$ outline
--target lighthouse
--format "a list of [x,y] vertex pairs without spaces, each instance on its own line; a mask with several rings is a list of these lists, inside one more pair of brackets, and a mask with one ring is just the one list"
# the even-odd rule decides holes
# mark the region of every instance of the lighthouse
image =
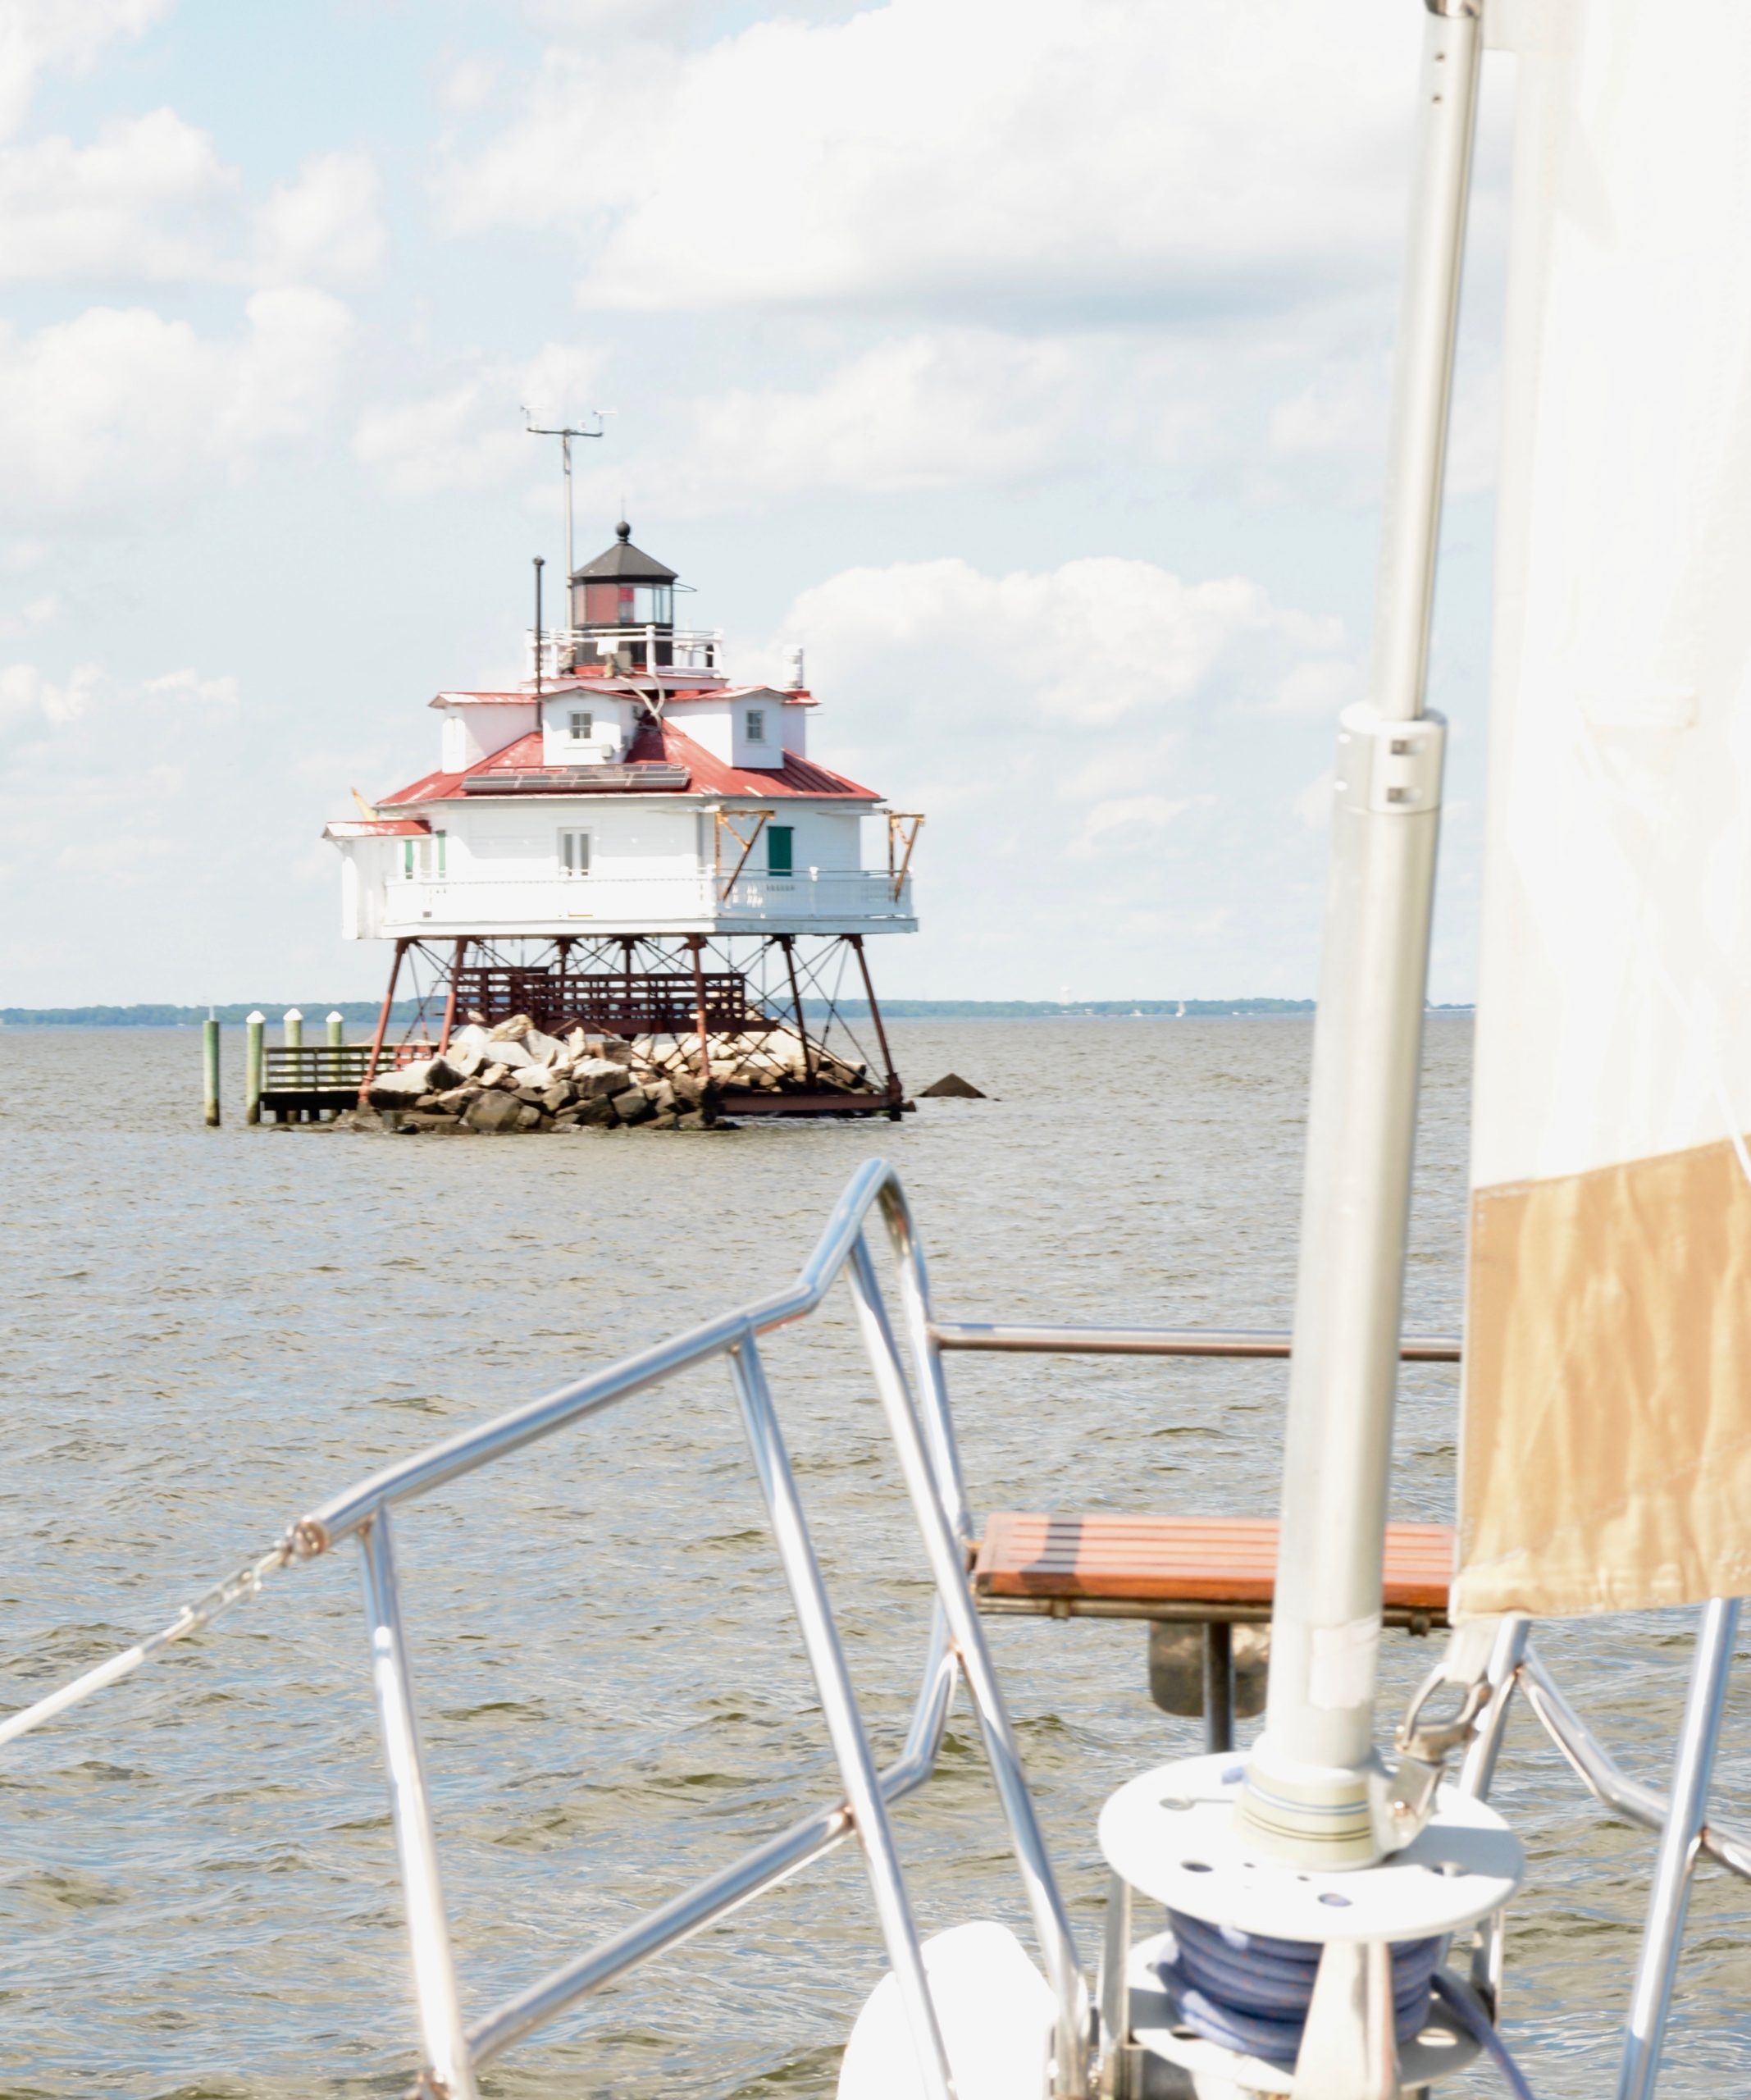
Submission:
[[[325,830],[342,856],[342,934],[393,945],[371,1068],[442,1050],[461,1021],[498,1025],[521,1014],[549,1035],[576,1029],[626,1038],[712,1085],[725,1114],[900,1113],[903,1096],[878,1002],[868,944],[873,935],[915,932],[910,862],[922,816],[890,810],[878,792],[830,769],[810,753],[816,702],[796,651],[783,686],[736,682],[724,666],[722,634],[675,625],[676,572],[638,548],[622,521],[610,546],[568,577],[563,627],[529,631],[523,681],[503,689],[439,692],[437,766]],[[398,998],[412,1001],[414,1017],[395,1041],[390,1023]]]

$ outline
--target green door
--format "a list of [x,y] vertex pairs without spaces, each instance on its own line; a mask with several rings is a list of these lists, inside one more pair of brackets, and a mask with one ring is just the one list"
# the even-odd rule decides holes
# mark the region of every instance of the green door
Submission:
[[766,830],[767,847],[767,871],[770,876],[788,876],[793,874],[793,827],[768,824]]

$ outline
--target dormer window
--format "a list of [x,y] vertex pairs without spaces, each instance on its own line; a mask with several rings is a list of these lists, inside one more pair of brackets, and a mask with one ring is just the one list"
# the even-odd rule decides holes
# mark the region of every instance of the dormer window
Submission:
[[749,709],[746,717],[746,740],[751,744],[763,744],[765,741],[765,712],[759,709]]
[[570,711],[568,718],[568,733],[572,742],[586,742],[592,740],[594,724],[592,712],[574,710]]

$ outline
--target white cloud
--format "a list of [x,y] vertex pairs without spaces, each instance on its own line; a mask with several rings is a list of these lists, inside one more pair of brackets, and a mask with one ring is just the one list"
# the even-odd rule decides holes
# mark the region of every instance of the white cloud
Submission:
[[[99,710],[126,709],[137,729],[143,717],[162,724],[189,720],[189,705],[208,710],[234,710],[240,695],[235,676],[205,677],[187,668],[131,682],[116,679],[101,664],[89,662],[74,666],[59,682],[31,663],[0,664],[0,726],[17,737],[63,729],[83,722]],[[118,763],[125,772],[137,751],[136,741],[117,747]]]
[[[444,492],[476,493],[551,481],[555,469],[551,439],[532,440],[525,427],[525,411],[539,424],[578,423],[605,359],[600,352],[585,345],[548,343],[525,363],[472,359],[449,380],[420,395],[373,404],[361,413],[353,436],[353,454],[392,495],[419,500]],[[574,447],[574,472],[584,472],[583,447]]]
[[235,189],[237,178],[221,162],[210,138],[166,107],[139,117],[105,124],[93,144],[80,148],[61,135],[0,149],[0,279],[16,281],[107,278],[125,282],[203,279],[214,275],[217,214]]
[[41,73],[52,71],[76,75],[90,68],[106,44],[121,36],[138,36],[168,11],[171,0],[7,0],[0,11],[0,137],[9,136],[25,116]]
[[1083,430],[1097,387],[1093,368],[1106,362],[1097,345],[1085,357],[1072,338],[1031,340],[983,331],[955,329],[908,334],[828,364],[812,384],[725,390],[674,402],[632,459],[606,463],[579,484],[581,500],[609,504],[631,477],[646,504],[671,515],[741,514],[755,507],[847,495],[882,499],[1014,482],[1063,464]]
[[216,340],[147,308],[97,308],[28,336],[0,324],[0,528],[9,514],[19,522],[121,516],[141,501],[179,502],[212,483],[234,484],[247,477],[266,452],[321,438],[333,414],[353,323],[346,308],[328,294],[307,288],[259,291],[248,301],[242,333]]
[[98,999],[257,996],[262,970],[334,979],[337,956],[331,938],[338,863],[317,838],[337,780],[359,776],[359,752],[333,748],[328,778],[313,788],[294,765],[264,761],[263,752],[300,752],[309,742],[308,718],[255,692],[245,709],[239,677],[189,665],[140,679],[93,661],[51,672],[32,662],[0,663],[0,882],[10,906],[0,936],[0,965],[18,997],[48,1003]]
[[476,493],[505,486],[532,472],[528,438],[514,418],[514,402],[490,381],[472,377],[414,400],[374,405],[361,414],[353,440],[353,455],[376,474],[391,493],[406,498],[422,498],[447,491]]
[[389,249],[379,175],[369,154],[340,151],[313,158],[246,212],[238,172],[221,161],[211,138],[166,107],[139,118],[112,121],[84,147],[61,135],[0,148],[0,281],[352,285],[372,282],[381,272]]
[[[1241,712],[1279,706],[1315,673],[1347,697],[1353,647],[1340,620],[1275,605],[1261,585],[1240,577],[1189,583],[1145,560],[1095,557],[1070,562],[1051,572],[987,578],[959,559],[844,573],[799,599],[791,620],[805,642],[823,621],[845,656],[903,655],[919,678],[918,708],[934,706],[924,696],[949,678],[964,692],[992,692],[1004,721],[1046,728],[1070,717],[1080,726],[1119,726],[1195,701]],[[1056,750],[1051,769],[1060,776],[1065,758]]]
[[51,623],[57,618],[61,609],[59,597],[52,592],[43,594],[25,603],[16,613],[0,614],[0,638],[14,638]]
[[705,463],[728,494],[752,486],[777,494],[828,490],[888,495],[1005,480],[1041,469],[1060,451],[1068,430],[1069,399],[1077,377],[1071,346],[1065,341],[1033,341],[982,331],[948,331],[891,339],[840,368],[815,391],[736,391],[698,402],[690,457]]
[[995,34],[988,0],[890,0],[839,21],[768,19],[644,76],[636,98],[611,92],[592,51],[554,47],[497,138],[451,150],[439,189],[446,221],[458,233],[520,223],[568,227],[587,250],[582,295],[601,306],[650,311],[851,302],[960,311],[1178,313],[1294,303],[1312,287],[1389,276],[1399,253],[1417,22],[1396,0],[1371,0],[1334,16],[1280,0],[1243,8],[1137,7],[1126,0],[1016,0]]
[[451,67],[438,84],[435,94],[440,107],[453,116],[464,116],[474,114],[489,104],[499,83],[501,69],[498,58],[486,54],[477,54],[461,60]]
[[372,282],[381,273],[390,244],[381,212],[381,182],[372,157],[362,152],[335,152],[307,160],[295,180],[279,184],[255,215],[255,275],[262,281],[277,283],[353,285]]
[[[804,641],[821,713],[810,725],[811,752],[930,819],[916,864],[925,937],[898,970],[912,992],[1051,992],[1071,969],[1085,997],[1173,991],[1304,991],[1316,942],[1323,869],[1318,842],[1296,820],[1292,799],[1329,748],[1334,711],[1352,689],[1355,644],[1338,620],[1276,604],[1258,583],[1238,577],[1189,582],[1144,561],[1099,559],[996,578],[955,559],[846,571],[799,598],[759,663],[775,669],[783,642]],[[1316,718],[1284,706],[1317,685],[1326,699]]]
[[55,727],[76,721],[85,713],[91,700],[109,683],[103,667],[91,663],[75,666],[62,682],[57,683],[32,664],[18,663],[0,666],[0,727],[11,728],[21,724],[43,724]]
[[229,708],[236,706],[240,696],[239,681],[232,674],[205,678],[189,668],[149,678],[142,683],[140,692],[151,699],[189,699],[212,707]]
[[[1317,370],[1330,331],[1308,322],[1294,360],[1274,340],[1259,345],[1231,326],[1166,344],[1129,331],[1019,335],[968,326],[909,331],[846,354],[841,331],[819,331],[790,381],[645,400],[638,418],[616,427],[612,449],[578,459],[580,504],[607,508],[629,484],[639,488],[641,506],[672,516],[723,517],[845,496],[880,501],[1015,485],[1124,460],[1133,477],[1161,469],[1223,475],[1226,485],[1277,502],[1288,485],[1330,480],[1329,460],[1285,456],[1263,477],[1256,465],[1274,404],[1311,363]],[[437,420],[466,419],[486,404],[449,395]],[[488,486],[484,455],[477,481],[463,463],[440,473],[456,485]]]

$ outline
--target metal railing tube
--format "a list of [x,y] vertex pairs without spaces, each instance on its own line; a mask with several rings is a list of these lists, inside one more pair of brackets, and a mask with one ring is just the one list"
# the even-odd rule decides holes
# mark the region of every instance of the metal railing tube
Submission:
[[880,1203],[897,1263],[902,1311],[909,1343],[919,1375],[926,1435],[937,1477],[939,1496],[963,1545],[972,1545],[978,1537],[968,1503],[939,1346],[932,1320],[928,1271],[921,1240],[901,1186],[891,1179],[880,1190]]
[[319,1550],[357,1532],[377,1508],[413,1499],[734,1347],[740,1338],[795,1322],[814,1310],[843,1264],[869,1208],[894,1175],[887,1163],[874,1159],[857,1171],[837,1205],[796,1284],[624,1360],[605,1371],[574,1382],[392,1465],[310,1512],[296,1527],[305,1550]]
[[747,1437],[829,1737],[857,1831],[888,1959],[906,2013],[924,2089],[937,2100],[953,2100],[954,2083],[927,1980],[923,1956],[877,1773],[751,1329],[730,1353],[730,1366]]
[[[1624,1774],[1566,1697],[1534,1649],[1529,1644],[1517,1675],[1526,1699],[1548,1736],[1597,1801],[1628,1820],[1654,1831],[1663,1829],[1668,1815],[1668,1800],[1662,1792]],[[1700,1833],[1701,1848],[1715,1860],[1743,1879],[1751,1879],[1751,1837],[1711,1820]]]
[[1617,2084],[1617,2100],[1648,2100],[1654,2090],[1680,1951],[1696,1851],[1703,1824],[1740,1609],[1739,1600],[1715,1598],[1703,1605],[1674,1769],[1671,1799],[1659,1847],[1644,1930],[1639,1954]]
[[453,1953],[442,1892],[399,1595],[389,1513],[379,1510],[360,1540],[363,1596],[371,1643],[372,1683],[383,1746],[408,1930],[423,2070],[422,2091],[442,2100],[477,2100],[473,2070],[463,2034]]
[[1132,1927],[1132,1890],[1125,1878],[1115,1873],[1110,1875],[1104,1921],[1098,1993],[1101,2043],[1101,2084],[1102,2100],[1129,2100],[1126,2048],[1130,2029],[1129,1966]]
[[[938,1349],[1057,1354],[1103,1354],[1201,1357],[1286,1358],[1291,1355],[1291,1335],[1288,1331],[1069,1326],[937,1320],[930,1322],[930,1335]],[[1460,1362],[1463,1353],[1461,1337],[1447,1335],[1405,1335],[1400,1341],[1399,1357],[1406,1362]]]
[[1019,1753],[967,1578],[964,1554],[940,1495],[866,1242],[860,1235],[852,1249],[848,1276],[866,1349],[935,1582],[978,1719],[999,1799],[1006,1819],[1047,1974],[1057,2002],[1057,2100],[1080,2100],[1088,2090],[1088,1986],[1028,1787]]
[[[604,1988],[627,1970],[689,1940],[836,1847],[853,1832],[853,1818],[843,1802],[800,1822],[717,1874],[674,1897],[494,2010],[467,2031],[467,2040],[477,2069],[579,1999]],[[882,1798],[891,1803],[921,1787],[931,1776],[946,1721],[958,1669],[938,1606],[920,1691],[901,1756],[878,1778]]]
[[841,1842],[854,1828],[850,1810],[843,1803],[797,1824],[713,1877],[690,1888],[499,2006],[467,2031],[475,2066],[483,2067],[522,2038],[580,1999],[602,1988],[650,1958],[677,1946],[726,1917]]
[[946,1618],[939,1599],[933,1605],[930,1640],[919,1695],[901,1756],[881,1777],[884,1799],[892,1801],[914,1790],[929,1778],[938,1754],[959,1673],[959,1664],[949,1637]]

